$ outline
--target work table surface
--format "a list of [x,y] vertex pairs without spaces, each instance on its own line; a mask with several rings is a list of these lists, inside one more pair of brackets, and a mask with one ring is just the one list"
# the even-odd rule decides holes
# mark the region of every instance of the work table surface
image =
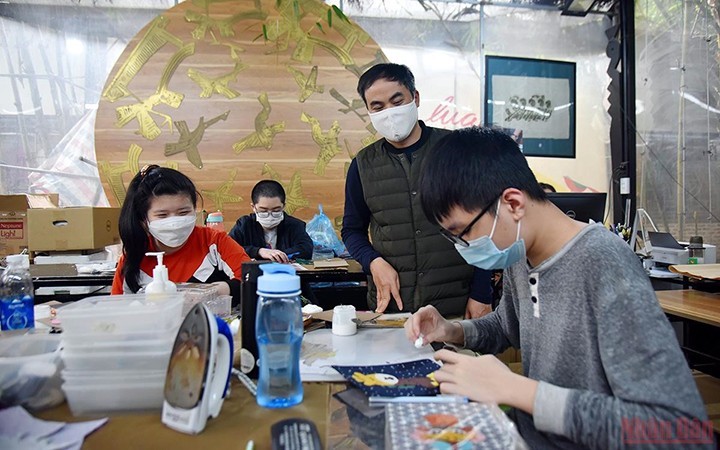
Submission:
[[720,293],[710,293],[689,289],[682,290],[670,290],[656,291],[656,295],[662,308],[665,313],[715,326],[720,327]]

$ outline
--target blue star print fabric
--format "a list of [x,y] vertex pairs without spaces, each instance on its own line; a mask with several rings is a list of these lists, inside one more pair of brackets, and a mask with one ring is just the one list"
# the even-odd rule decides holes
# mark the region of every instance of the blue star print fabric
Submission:
[[424,359],[409,362],[392,364],[367,366],[341,366],[333,365],[332,367],[345,377],[351,384],[359,388],[368,396],[392,397],[411,396],[433,396],[439,394],[439,387],[434,378],[434,372],[439,369],[440,365],[430,359]]

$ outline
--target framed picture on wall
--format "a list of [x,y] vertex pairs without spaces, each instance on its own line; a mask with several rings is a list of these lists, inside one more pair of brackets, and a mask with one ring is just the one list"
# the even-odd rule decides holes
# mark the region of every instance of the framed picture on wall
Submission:
[[526,156],[575,158],[575,128],[576,120],[575,97],[576,77],[575,63],[556,61],[496,56],[486,56],[486,73],[484,119],[485,126],[503,129],[517,141]]

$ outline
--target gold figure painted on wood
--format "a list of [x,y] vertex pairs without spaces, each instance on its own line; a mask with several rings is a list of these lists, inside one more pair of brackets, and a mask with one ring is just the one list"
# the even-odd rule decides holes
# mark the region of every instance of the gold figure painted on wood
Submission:
[[367,110],[363,101],[361,98],[357,98],[350,101],[346,99],[343,95],[334,88],[330,88],[330,95],[347,108],[339,108],[338,111],[344,114],[347,114],[351,112],[355,114],[362,120],[365,122],[368,115]]
[[229,87],[229,82],[235,82],[239,73],[248,67],[248,66],[237,60],[232,71],[224,75],[212,78],[193,68],[189,68],[187,72],[188,77],[194,81],[202,90],[200,94],[200,98],[209,98],[215,93],[222,95],[229,99],[234,99],[241,93]]
[[239,153],[248,148],[264,148],[268,150],[272,147],[274,136],[285,130],[285,122],[283,121],[270,125],[266,124],[272,109],[269,102],[267,93],[263,91],[257,99],[263,107],[261,111],[255,118],[255,131],[232,145],[235,153]]
[[237,173],[237,169],[230,170],[230,179],[221,184],[216,190],[208,190],[202,189],[201,193],[212,200],[215,209],[223,211],[222,210],[225,203],[237,203],[242,201],[242,197],[237,195],[231,194],[230,191],[234,184]]
[[[296,61],[308,63],[313,59],[315,47],[319,46],[325,49],[344,65],[351,65],[355,63],[348,49],[339,46],[329,40],[313,36],[311,32],[315,27],[308,31],[303,30],[300,23],[301,19],[309,14],[305,9],[307,5],[315,2],[298,1],[300,11],[299,15],[292,1],[280,2],[278,10],[282,19],[266,24],[267,40],[276,44],[276,53],[286,52],[291,42],[295,44],[295,49],[291,58]],[[322,18],[328,9],[324,8],[318,19]]]
[[313,172],[317,175],[324,175],[327,164],[331,161],[334,156],[341,152],[341,149],[338,142],[338,137],[341,129],[338,121],[334,121],[327,132],[323,132],[321,125],[317,119],[303,112],[300,117],[301,121],[305,122],[311,125],[311,133],[313,139],[320,149]]
[[123,182],[123,174],[128,173],[132,176],[139,172],[139,157],[143,150],[141,147],[135,144],[131,144],[128,151],[126,161],[118,165],[112,165],[105,161],[100,161],[98,165],[99,171],[106,180],[110,187],[113,194],[120,205],[124,203],[126,192],[126,188]]
[[[177,68],[183,60],[194,53],[195,47],[193,42],[180,48],[172,57],[166,65],[155,93],[143,100],[131,93],[138,101],[138,103],[117,107],[116,112],[117,121],[115,125],[121,128],[136,119],[138,123],[138,130],[135,132],[149,140],[155,140],[161,133],[161,126],[168,125],[169,131],[172,132],[172,118],[168,115],[154,110],[154,107],[162,103],[173,108],[178,109],[185,95],[168,90],[168,85]],[[164,119],[159,128],[151,114],[156,115]]]
[[149,29],[131,53],[103,92],[102,97],[112,102],[116,101],[129,95],[128,85],[144,65],[160,48],[169,43],[179,48],[183,47],[183,41],[164,29],[170,21],[166,17],[160,16],[153,20]]
[[173,160],[194,182],[204,197],[206,209],[222,208],[229,218],[247,214],[249,189],[261,176],[278,180],[286,189],[286,212],[309,221],[318,202],[337,227],[342,218],[343,189],[349,158],[374,139],[364,103],[355,91],[359,74],[384,58],[377,44],[356,24],[322,0],[191,0],[179,3],[149,24],[131,40],[108,78],[98,110],[95,138],[99,161],[105,161],[100,177],[112,205],[121,204],[132,173],[122,171],[132,143],[132,152],[143,147],[138,164]]
[[313,66],[310,72],[307,76],[299,70],[289,65],[288,64],[287,69],[294,77],[296,84],[300,87],[299,102],[303,103],[314,93],[323,93],[325,88],[321,85],[317,85],[318,66]]
[[384,55],[381,50],[377,50],[377,51],[373,60],[366,63],[367,64],[359,65],[353,64],[345,66],[346,69],[354,74],[359,78],[366,70],[373,66],[377,64],[390,62]]
[[225,121],[231,111],[228,111],[211,119],[206,122],[203,116],[201,116],[197,127],[191,132],[188,127],[186,121],[175,121],[175,125],[181,135],[177,143],[169,143],[165,145],[165,156],[171,156],[180,153],[185,153],[189,161],[198,169],[202,169],[203,165],[198,148],[198,146],[204,136],[205,130],[220,120]]
[[203,40],[209,30],[215,41],[217,40],[212,30],[217,30],[222,37],[231,37],[235,36],[234,25],[241,20],[264,20],[268,15],[261,10],[259,0],[256,4],[256,10],[243,11],[222,19],[213,18],[208,15],[191,10],[186,11],[185,18],[186,22],[197,24],[196,28],[191,33],[192,37],[197,40]]
[[289,184],[282,181],[278,172],[271,168],[270,164],[264,163],[261,175],[268,176],[282,185],[286,193],[285,210],[288,214],[293,214],[297,209],[306,208],[309,204],[308,199],[304,196],[302,186],[302,180],[299,171],[295,171],[291,177]]

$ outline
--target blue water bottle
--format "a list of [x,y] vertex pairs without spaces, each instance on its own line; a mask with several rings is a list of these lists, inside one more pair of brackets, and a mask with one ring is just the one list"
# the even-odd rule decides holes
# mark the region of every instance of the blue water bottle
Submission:
[[299,364],[300,351],[303,334],[303,325],[300,296],[300,280],[292,266],[283,264],[272,263],[259,266],[263,273],[257,280],[258,286],[258,304],[256,316],[256,335],[259,352],[259,371],[257,395],[257,403],[261,406],[271,408],[280,408],[291,407],[303,401],[303,389],[300,377]]
[[31,276],[26,266],[28,262],[28,255],[8,255],[6,259],[8,265],[0,280],[2,286],[0,290],[0,329],[5,330],[12,330],[28,328],[34,328],[34,290]]

